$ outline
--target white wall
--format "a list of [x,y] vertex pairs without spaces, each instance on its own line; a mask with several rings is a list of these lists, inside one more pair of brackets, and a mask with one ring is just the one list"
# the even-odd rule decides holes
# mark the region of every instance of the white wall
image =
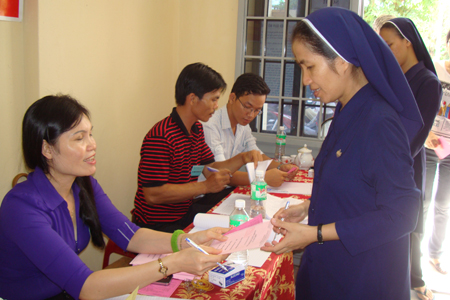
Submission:
[[[38,98],[55,93],[69,93],[90,109],[97,146],[97,171],[95,176],[116,206],[129,217],[137,185],[137,171],[141,142],[148,130],[159,120],[168,115],[175,104],[174,89],[176,78],[185,65],[199,61],[207,64],[223,75],[230,88],[234,80],[234,66],[236,47],[237,1],[205,0],[172,0],[168,1],[142,0],[121,1],[117,0],[58,0],[26,0],[23,23],[0,22],[0,100],[1,104],[0,117],[0,166],[3,171],[0,175],[0,200],[8,192],[13,176],[24,169],[20,152],[20,138],[21,122],[26,108]],[[99,269],[101,265],[102,253],[89,247],[82,255],[83,260],[94,270]],[[229,90],[221,99],[221,105],[225,104]]]

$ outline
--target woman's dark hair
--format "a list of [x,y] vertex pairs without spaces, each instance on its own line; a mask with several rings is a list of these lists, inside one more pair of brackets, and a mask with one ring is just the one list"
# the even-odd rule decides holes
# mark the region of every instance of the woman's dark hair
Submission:
[[244,73],[237,78],[232,88],[231,93],[235,94],[237,98],[247,95],[251,94],[260,95],[267,95],[270,93],[270,89],[266,83],[261,76],[251,73]]
[[406,39],[405,38],[396,26],[390,22],[385,22],[387,23],[384,23],[380,29],[380,33],[382,29],[393,29],[395,31],[396,35],[402,39]]
[[449,30],[446,36],[446,42],[447,44],[450,39],[450,30]]
[[175,96],[177,105],[184,105],[186,98],[189,94],[194,93],[199,99],[203,98],[204,94],[220,89],[224,92],[227,86],[224,80],[220,74],[208,66],[201,63],[193,63],[185,67],[180,74],[177,80],[175,88]]
[[[23,120],[22,133],[22,146],[25,163],[29,169],[33,170],[38,167],[43,170],[45,174],[49,174],[49,168],[47,160],[42,153],[42,147],[44,139],[50,145],[55,146],[61,134],[73,128],[79,124],[83,116],[90,118],[88,110],[74,99],[67,95],[50,95],[42,98],[33,103],[26,112]],[[80,189],[79,197],[80,199],[80,217],[83,221],[90,229],[93,244],[98,247],[103,248],[105,244],[96,207],[90,176],[76,177],[76,182]]]
[[324,57],[328,61],[329,65],[332,70],[336,71],[334,64],[334,62],[338,55],[336,54],[334,50],[330,47],[316,34],[312,30],[304,21],[297,22],[297,24],[292,34],[292,43],[295,41],[303,42],[313,53],[318,54]]

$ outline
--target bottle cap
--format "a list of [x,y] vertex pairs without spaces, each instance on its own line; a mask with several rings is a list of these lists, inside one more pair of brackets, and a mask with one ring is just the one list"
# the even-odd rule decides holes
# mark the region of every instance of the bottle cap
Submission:
[[239,199],[237,200],[235,200],[235,208],[245,208],[246,203],[245,200]]
[[285,130],[285,127],[284,126],[280,126],[279,129],[281,130]]
[[256,170],[256,176],[263,176],[264,175],[264,171],[262,170]]

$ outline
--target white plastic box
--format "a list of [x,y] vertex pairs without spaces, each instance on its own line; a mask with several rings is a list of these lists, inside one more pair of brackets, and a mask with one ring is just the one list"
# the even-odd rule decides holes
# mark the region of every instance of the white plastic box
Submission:
[[227,264],[226,263],[225,267],[228,271],[224,271],[221,267],[217,267],[213,269],[209,272],[209,282],[219,286],[223,288],[227,287],[245,279],[245,268],[243,265]]

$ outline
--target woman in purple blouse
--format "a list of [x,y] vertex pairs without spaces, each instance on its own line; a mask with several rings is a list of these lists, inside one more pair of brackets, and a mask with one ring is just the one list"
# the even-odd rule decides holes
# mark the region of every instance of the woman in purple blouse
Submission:
[[[87,109],[69,96],[46,96],[32,104],[24,116],[22,138],[24,159],[28,168],[33,170],[26,181],[15,186],[5,197],[0,208],[0,298],[11,300],[18,299],[66,299],[77,298],[102,299],[128,293],[138,286],[143,287],[168,275],[182,271],[200,275],[225,258],[219,250],[204,246],[212,255],[208,256],[186,245],[183,239],[188,236],[197,243],[203,244],[213,239],[224,240],[223,234],[227,229],[217,228],[191,234],[175,235],[171,244],[172,235],[136,226],[115,208],[96,180],[92,176],[96,170],[96,144],[92,134],[92,127]],[[92,272],[77,255],[86,248],[91,238],[94,245],[100,248],[106,246],[101,233],[104,233],[124,250],[139,253],[165,253],[182,250],[160,260],[137,266]]]

